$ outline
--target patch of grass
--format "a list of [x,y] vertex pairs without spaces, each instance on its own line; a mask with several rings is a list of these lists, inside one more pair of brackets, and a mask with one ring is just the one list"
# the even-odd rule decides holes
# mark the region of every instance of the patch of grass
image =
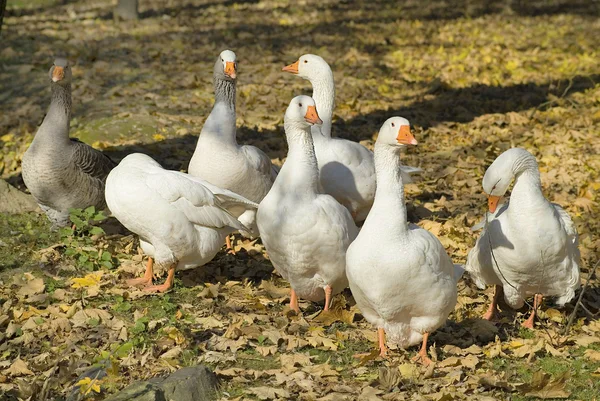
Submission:
[[527,339],[531,339],[535,338],[535,331],[522,327],[519,328],[519,332],[518,334],[520,338]]
[[[521,360],[517,360],[508,358],[494,358],[491,362],[493,370],[497,372],[507,372],[507,380],[511,382],[521,382],[526,383],[530,382],[535,371],[540,370],[555,377],[565,372],[570,372],[570,377],[567,382],[566,389],[572,393],[570,399],[589,400],[593,400],[600,392],[600,380],[591,375],[600,367],[600,362],[592,362],[582,357],[574,359],[570,359],[551,356],[545,356],[536,360],[532,363],[528,363],[525,359]],[[512,399],[516,401],[528,401],[536,399],[519,395],[515,395]]]
[[57,234],[50,231],[50,224],[44,215],[32,213],[27,213],[22,215],[0,214],[0,271],[21,267],[30,267],[36,264],[35,252],[57,242]]
[[254,348],[249,348],[242,351],[238,352],[237,356],[237,360],[236,367],[242,367],[247,369],[262,370],[277,369],[281,367],[278,355],[274,356],[271,355],[267,356],[263,356],[257,352]]
[[7,9],[24,9],[39,8],[57,5],[61,3],[59,0],[10,0],[7,4]]

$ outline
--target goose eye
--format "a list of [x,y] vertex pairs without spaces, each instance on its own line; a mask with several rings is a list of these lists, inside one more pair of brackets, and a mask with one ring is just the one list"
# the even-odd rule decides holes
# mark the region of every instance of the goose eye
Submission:
[[395,123],[391,123],[391,126],[394,127],[395,127]]
[[299,103],[299,107],[302,107],[302,103]]
[[221,61],[224,62],[224,59],[222,58],[221,57]]
[[308,60],[304,60],[304,63],[308,63]]

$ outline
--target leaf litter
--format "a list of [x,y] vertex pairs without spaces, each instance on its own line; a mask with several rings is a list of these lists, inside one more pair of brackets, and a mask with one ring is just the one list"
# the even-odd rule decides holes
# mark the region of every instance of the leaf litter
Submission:
[[[404,2],[245,2],[171,1],[166,12],[162,1],[139,2],[147,16],[138,23],[116,24],[101,17],[111,11],[109,2],[68,2],[27,14],[13,9],[5,20],[0,80],[7,89],[0,97],[5,112],[0,115],[0,176],[23,189],[19,162],[45,112],[48,103],[45,75],[53,53],[64,49],[74,64],[72,133],[118,160],[134,150],[149,153],[168,168],[185,169],[195,146],[195,138],[212,106],[211,72],[215,56],[225,47],[236,51],[241,62],[238,89],[238,141],[259,146],[280,166],[286,149],[281,127],[283,111],[292,95],[310,92],[306,82],[281,75],[280,68],[308,51],[320,54],[331,63],[336,81],[335,133],[372,147],[381,122],[394,113],[408,118],[414,126],[420,149],[403,154],[404,163],[421,167],[425,172],[407,187],[410,219],[439,236],[455,263],[463,263],[477,236],[469,229],[479,221],[486,207],[480,180],[494,157],[513,145],[531,149],[539,161],[544,194],[567,209],[579,230],[583,281],[587,279],[599,253],[598,192],[600,188],[597,129],[600,117],[596,38],[600,33],[592,6],[574,5],[572,12],[543,4],[490,6],[476,0],[467,4]],[[23,251],[20,264],[0,268],[0,393],[26,400],[43,389],[48,399],[65,396],[77,384],[87,398],[102,397],[132,383],[201,362],[210,365],[224,380],[221,399],[418,400],[597,398],[599,388],[600,298],[597,279],[593,279],[569,334],[560,335],[574,306],[559,309],[543,306],[536,331],[518,329],[522,313],[504,309],[498,323],[480,321],[492,293],[478,291],[466,277],[459,284],[459,301],[450,323],[431,336],[437,361],[428,370],[409,362],[416,350],[392,350],[389,359],[378,358],[375,330],[363,320],[348,291],[336,297],[331,311],[323,313],[321,305],[301,302],[301,316],[288,309],[289,287],[273,269],[260,241],[235,240],[236,257],[222,252],[207,266],[178,274],[175,292],[151,296],[121,282],[143,271],[145,260],[133,235],[105,227],[106,234],[92,235],[81,252],[116,258],[119,266],[90,271],[64,253],[69,244],[34,242],[34,254]],[[2,231],[0,252],[48,227],[33,217],[25,223],[10,223],[14,232]],[[108,374],[101,380],[77,378],[91,366],[101,366]]]

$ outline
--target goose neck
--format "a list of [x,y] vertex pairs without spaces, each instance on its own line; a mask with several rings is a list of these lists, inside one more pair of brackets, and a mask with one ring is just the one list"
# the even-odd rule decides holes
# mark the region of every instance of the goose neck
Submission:
[[69,125],[70,121],[72,104],[71,95],[71,86],[67,85],[51,84],[51,102],[46,115],[38,132],[40,137],[47,137],[55,144],[59,138],[69,142]]
[[307,194],[314,194],[318,192],[318,188],[319,172],[312,138],[309,127],[301,126],[293,122],[285,122],[284,124],[288,146],[288,151],[287,158],[279,174],[288,187],[287,190]]
[[226,79],[216,78],[214,80],[215,104],[222,103],[235,112],[236,89],[236,85],[235,81]]
[[533,157],[529,160],[517,161],[513,170],[515,173],[515,182],[510,199],[511,208],[508,210],[523,212],[536,208],[548,203],[543,194],[542,189],[540,176],[537,163]]
[[332,73],[330,69],[327,73],[316,79],[312,79],[311,83],[313,87],[313,99],[315,100],[317,111],[323,122],[321,129],[322,133],[327,137],[331,137],[331,132],[333,112],[335,104],[335,87]]
[[375,215],[383,216],[386,223],[402,231],[408,230],[408,225],[404,191],[404,185],[402,179],[401,172],[400,149],[389,145],[376,143],[374,155],[377,183],[375,198],[372,213],[375,211]]

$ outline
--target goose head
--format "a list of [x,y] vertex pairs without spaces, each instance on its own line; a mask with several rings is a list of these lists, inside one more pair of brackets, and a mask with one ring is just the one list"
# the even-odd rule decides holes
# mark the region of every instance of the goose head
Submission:
[[323,124],[317,112],[314,100],[309,96],[302,95],[293,98],[288,107],[285,114],[284,121],[287,124],[292,124],[297,126],[306,130],[311,126],[315,124]]
[[418,143],[411,132],[410,128],[410,124],[408,120],[402,117],[392,117],[384,122],[379,132],[376,143],[399,148],[409,145],[417,145]]
[[214,74],[215,78],[223,80],[236,80],[237,76],[237,60],[236,55],[233,51],[229,50],[223,50],[220,54],[216,61],[214,68]]
[[70,66],[67,59],[63,57],[57,57],[49,71],[49,78],[53,84],[64,85],[69,85],[71,82],[72,75]]
[[488,196],[488,205],[490,212],[494,213],[502,196],[506,193],[514,177],[526,168],[531,167],[537,169],[537,163],[534,156],[526,150],[521,148],[512,148],[499,155],[486,171],[483,180],[483,187],[484,191]]
[[296,62],[285,67],[281,70],[283,71],[298,75],[304,79],[311,81],[316,80],[323,76],[332,74],[331,69],[327,62],[322,57],[311,54],[304,54]]

